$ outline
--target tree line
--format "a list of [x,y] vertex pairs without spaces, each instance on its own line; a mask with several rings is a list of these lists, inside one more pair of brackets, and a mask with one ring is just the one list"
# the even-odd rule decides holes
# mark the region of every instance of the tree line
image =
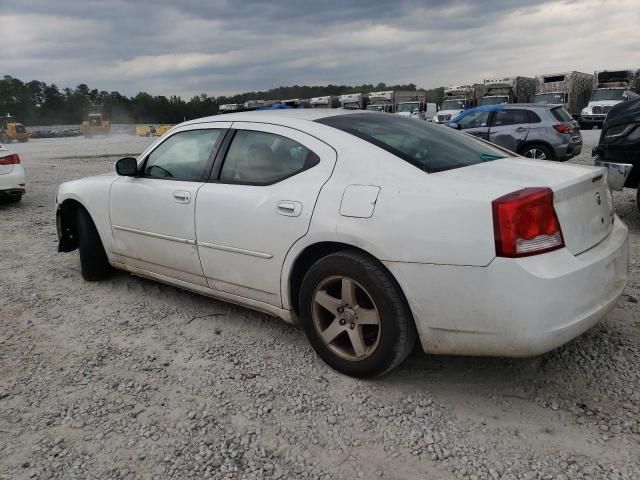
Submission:
[[[84,120],[94,104],[101,105],[104,116],[113,123],[176,123],[195,118],[217,114],[220,105],[258,99],[283,100],[294,98],[305,98],[361,92],[366,93],[383,90],[417,90],[416,84],[394,85],[387,85],[383,83],[354,86],[339,85],[313,86],[282,86],[264,91],[255,91],[229,96],[213,97],[203,93],[186,100],[177,95],[165,96],[153,96],[145,92],[141,92],[132,97],[125,96],[116,91],[109,91],[91,89],[85,84],[80,84],[73,89],[67,88],[60,89],[57,85],[35,80],[25,82],[7,75],[0,80],[0,116],[9,113],[26,125],[79,124]],[[428,101],[441,104],[445,89],[441,87],[427,90]]]

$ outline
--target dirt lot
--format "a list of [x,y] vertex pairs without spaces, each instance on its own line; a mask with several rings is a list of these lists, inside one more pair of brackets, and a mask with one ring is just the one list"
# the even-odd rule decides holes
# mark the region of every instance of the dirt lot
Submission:
[[[631,231],[631,281],[614,311],[597,327],[565,347],[535,359],[465,358],[429,356],[416,352],[391,375],[377,381],[359,381],[334,373],[315,356],[300,330],[265,315],[121,273],[102,283],[82,282],[77,253],[57,254],[53,196],[59,182],[112,170],[114,159],[143,151],[149,140],[117,134],[107,139],[45,139],[12,146],[22,157],[28,176],[28,193],[20,204],[0,206],[0,478],[344,478],[595,479],[640,478],[640,220],[632,190],[615,195],[616,209]],[[599,131],[585,132],[586,150],[577,161],[587,163]]]

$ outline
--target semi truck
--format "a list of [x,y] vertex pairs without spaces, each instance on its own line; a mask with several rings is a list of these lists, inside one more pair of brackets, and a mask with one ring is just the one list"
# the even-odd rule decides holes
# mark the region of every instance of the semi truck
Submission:
[[536,91],[534,101],[536,103],[545,103],[563,105],[568,112],[576,119],[579,117],[582,110],[587,104],[593,87],[593,75],[575,71],[561,73],[540,75],[536,76]]
[[339,95],[339,103],[341,108],[346,109],[351,109],[360,110],[365,109],[368,103],[368,95],[360,93],[354,93],[350,94]]
[[391,91],[382,91],[378,92],[373,92],[369,93],[369,103],[365,110],[376,111],[391,113],[395,112],[394,94],[397,92]]
[[484,87],[482,95],[478,100],[478,106],[503,104],[508,103],[525,103],[529,102],[533,99],[536,89],[536,82],[535,78],[517,76],[512,77],[507,77],[488,79],[484,79]]
[[626,69],[624,70],[606,70],[594,72],[593,81],[593,88],[590,99],[586,107],[582,111],[579,119],[580,127],[590,129],[594,126],[602,127],[606,117],[611,108],[624,100],[624,95],[625,91],[640,92],[640,69]]
[[[432,104],[427,104],[427,95],[425,90],[417,90],[415,91],[398,91],[394,92],[395,113],[399,115],[403,115],[422,120],[426,120],[428,107],[432,107]],[[428,113],[433,117],[433,111]]]
[[339,104],[337,96],[323,96],[321,97],[314,97],[309,100],[309,104],[311,108],[337,108],[338,104]]
[[435,121],[437,123],[446,123],[467,109],[475,106],[475,90],[474,86],[468,85],[453,85],[444,89],[444,98],[440,110],[437,114]]

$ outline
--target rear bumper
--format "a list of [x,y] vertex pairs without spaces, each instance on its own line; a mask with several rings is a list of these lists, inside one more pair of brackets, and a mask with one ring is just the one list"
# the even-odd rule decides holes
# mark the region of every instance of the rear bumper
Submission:
[[579,141],[570,143],[561,146],[558,153],[558,160],[565,161],[570,159],[580,154],[581,153],[583,144],[582,141]]
[[11,172],[0,175],[0,196],[9,196],[13,197],[23,195],[26,191],[26,185],[24,169],[21,164],[13,165]]
[[541,255],[517,259],[496,258],[488,267],[476,267],[390,262],[385,263],[401,285],[412,311],[423,348],[428,353],[446,354],[524,357],[541,354],[560,346],[583,333],[594,325],[614,307],[627,282],[628,274],[628,228],[616,217],[612,231],[607,238],[589,250],[577,256],[564,249]]

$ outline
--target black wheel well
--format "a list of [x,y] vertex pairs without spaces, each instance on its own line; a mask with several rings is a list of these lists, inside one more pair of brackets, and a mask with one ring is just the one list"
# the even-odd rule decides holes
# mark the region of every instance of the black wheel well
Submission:
[[528,147],[539,145],[547,148],[550,152],[552,159],[556,160],[556,155],[555,150],[552,145],[542,140],[532,140],[530,141],[525,141],[518,149],[518,153],[520,154]]
[[77,221],[78,217],[77,212],[81,209],[86,209],[81,203],[73,199],[67,199],[60,205],[58,213],[59,217],[59,239],[60,243],[59,247],[59,251],[66,252],[72,251],[78,248],[78,228]]
[[387,272],[399,291],[407,307],[408,312],[412,316],[411,310],[402,289],[394,276],[383,263],[367,251],[352,245],[339,242],[319,242],[306,247],[298,256],[294,262],[289,279],[289,297],[290,303],[297,316],[300,312],[299,307],[299,298],[302,282],[306,273],[313,264],[320,259],[326,256],[340,251],[349,250],[359,252],[367,256],[377,263],[383,269]]

